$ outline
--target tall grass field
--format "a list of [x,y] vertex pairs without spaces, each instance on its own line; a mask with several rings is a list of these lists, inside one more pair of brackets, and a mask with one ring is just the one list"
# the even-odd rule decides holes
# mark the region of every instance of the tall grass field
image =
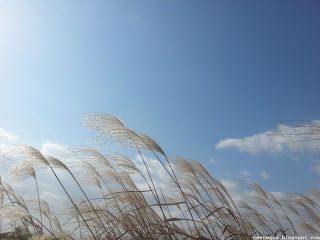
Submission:
[[[172,240],[195,239],[203,240],[238,239],[296,239],[304,237],[320,236],[320,190],[309,189],[305,195],[292,193],[280,197],[264,191],[257,183],[249,181],[238,182],[244,193],[239,196],[231,195],[223,184],[213,176],[196,160],[177,158],[169,159],[162,148],[152,139],[144,134],[136,132],[126,127],[121,120],[111,115],[98,113],[83,114],[82,123],[84,127],[94,132],[93,142],[106,143],[111,140],[125,149],[130,148],[135,150],[141,165],[121,153],[103,152],[90,147],[71,147],[57,156],[49,156],[30,146],[20,145],[1,147],[0,161],[3,166],[8,166],[8,176],[0,181],[1,226],[0,239],[90,239],[99,240],[103,239]],[[60,202],[44,201],[40,185],[49,178],[55,189],[59,189],[59,194],[64,200]],[[156,180],[146,153],[157,163],[167,181],[163,185]],[[16,191],[11,179],[28,189],[27,194],[21,194]]]

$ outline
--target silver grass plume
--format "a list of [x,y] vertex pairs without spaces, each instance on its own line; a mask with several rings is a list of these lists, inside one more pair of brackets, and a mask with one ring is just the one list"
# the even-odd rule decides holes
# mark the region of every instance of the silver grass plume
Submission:
[[35,165],[35,161],[29,160],[24,160],[14,164],[10,169],[9,172],[9,176],[17,179],[18,180],[23,180],[29,177],[31,177],[36,178],[35,171],[33,167]]
[[163,151],[159,145],[152,139],[146,135],[141,133],[137,133],[130,129],[125,126],[121,120],[114,116],[109,114],[97,113],[85,113],[82,118],[82,122],[83,126],[91,130],[98,131],[98,135],[92,141],[105,142],[107,138],[113,138],[120,146],[124,147],[155,151],[165,155]]
[[35,168],[39,168],[41,169],[47,165],[48,163],[47,161],[41,153],[40,151],[30,146],[24,145],[14,145],[8,147],[6,152],[6,156],[12,161],[22,161],[20,160],[28,161],[31,163],[33,163]]
[[56,158],[51,156],[45,155],[44,156],[44,157],[49,165],[53,168],[57,168],[65,170],[67,170],[68,172],[68,168],[63,162]]
[[87,170],[100,179],[104,176],[107,176],[110,171],[116,171],[115,175],[116,174],[126,173],[129,174],[134,174],[139,172],[139,170],[135,164],[131,160],[131,159],[124,155],[119,153],[109,153],[103,154],[96,150],[91,148],[85,147],[79,148],[69,149],[69,157],[73,157],[73,167],[82,167]]
[[[75,208],[83,219],[83,220],[87,226],[89,231],[90,231],[94,238],[96,239],[96,237],[92,231],[92,230],[87,224],[85,220],[82,216],[81,212],[79,212],[79,210],[75,205],[71,197],[65,189],[63,185],[56,175],[52,168],[60,168],[65,170],[68,171],[68,172],[74,180],[88,201],[91,206],[93,211],[94,211],[100,222],[102,227],[105,228],[105,229],[107,233],[107,230],[102,221],[100,217],[95,209],[92,204],[87,195],[77,180],[74,175],[69,169],[66,165],[59,160],[55,158],[50,156],[46,156],[46,160],[48,163],[48,165],[54,174],[68,196],[70,200],[73,204]],[[96,180],[94,181],[98,182],[100,186],[100,182]]]
[[[107,138],[113,138],[120,146],[137,149],[141,155],[140,150],[149,150],[153,152],[159,160],[161,164],[163,164],[154,152],[158,152],[166,157],[165,153],[157,143],[145,134],[139,134],[128,128],[119,119],[114,116],[108,114],[96,113],[87,113],[83,115],[82,122],[83,126],[87,127],[88,129],[98,131],[98,136],[93,140],[100,142],[105,142]],[[146,167],[153,189],[155,189],[154,183],[147,167]],[[158,195],[156,189],[154,193],[156,199],[160,204]],[[163,211],[161,205],[160,206],[162,213]],[[146,165],[145,161],[143,160],[144,164]]]
[[70,148],[66,151],[67,157],[74,157],[77,159],[85,159],[91,162],[92,161],[96,162],[103,163],[108,167],[112,167],[111,166],[107,158],[102,153],[95,149],[89,147],[83,146],[85,147],[78,147]]
[[61,232],[54,233],[54,236],[53,236],[50,234],[37,235],[32,237],[32,238],[29,239],[33,240],[52,240],[56,239],[63,240],[72,240],[75,238],[72,238],[70,234],[65,233]]
[[21,220],[19,219],[23,218],[29,217],[29,214],[21,208],[15,207],[11,207],[8,206],[0,208],[0,219],[7,219],[12,221],[17,220]]
[[34,167],[37,167],[39,170],[48,166],[48,162],[41,153],[37,150],[29,146],[17,146],[16,149],[17,150],[13,153],[15,154],[17,158],[22,158],[22,160],[11,167],[9,172],[9,176],[15,177],[19,180],[21,180],[25,179],[29,177],[33,177],[35,181],[37,193],[38,197],[39,211],[41,222],[40,222],[42,226],[42,210],[40,204],[40,198],[38,186],[38,182],[36,176]]
[[49,217],[53,224],[56,229],[61,232],[63,231],[60,223],[59,220],[56,215],[54,215],[51,213]]
[[95,186],[101,189],[100,179],[102,179],[102,178],[98,172],[90,163],[85,160],[77,160],[79,161],[74,161],[69,167],[73,169],[76,168],[76,171],[74,171],[74,174],[79,177],[79,182],[81,182],[83,186],[84,185],[90,185]]
[[80,166],[82,167],[84,171],[80,171],[81,174],[79,174],[80,178],[79,177],[80,182],[84,185],[89,185],[89,184],[98,188],[102,189],[100,182],[101,177],[102,178],[95,168],[89,163],[85,161],[80,161],[79,164],[79,168]]
[[[1,183],[0,186],[0,206],[2,207],[4,203],[5,191]],[[0,183],[2,180],[0,176],[0,178]]]
[[136,164],[134,164],[130,158],[122,154],[116,153],[109,153],[105,155],[107,156],[106,157],[111,163],[117,171],[121,173],[123,171],[129,174],[140,173],[140,171],[137,167]]
[[[39,200],[37,199],[27,199],[26,201],[28,205],[33,210],[39,210],[39,203],[38,205]],[[48,212],[50,212],[49,204],[44,200],[42,199],[40,199],[40,205],[42,210],[44,214]]]

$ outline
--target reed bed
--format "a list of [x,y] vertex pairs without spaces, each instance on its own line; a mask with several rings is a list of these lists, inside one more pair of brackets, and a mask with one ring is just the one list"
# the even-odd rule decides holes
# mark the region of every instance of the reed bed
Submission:
[[[290,193],[281,198],[265,191],[256,183],[248,181],[239,183],[246,191],[239,200],[231,196],[222,182],[212,176],[198,161],[180,158],[168,159],[161,147],[152,139],[146,135],[129,129],[117,118],[111,115],[98,113],[92,113],[83,115],[82,122],[83,126],[97,133],[92,141],[102,143],[112,140],[122,147],[136,149],[144,167],[144,172],[130,158],[119,153],[103,153],[91,147],[72,147],[58,157],[48,156],[30,146],[8,146],[1,149],[1,164],[10,164],[9,176],[23,183],[26,179],[34,185],[34,197],[19,195],[7,181],[0,180],[0,199],[1,239],[136,239],[143,240],[222,239],[252,239],[259,236],[279,237],[284,236],[320,236],[320,190],[309,189],[305,195]],[[52,177],[66,198],[59,210],[42,199],[39,184],[43,170]],[[162,188],[156,183],[146,157],[141,153],[146,151],[159,162],[170,181]],[[144,189],[137,187],[137,175],[143,183]],[[77,190],[68,188],[71,180]],[[66,174],[69,182],[64,179]]]

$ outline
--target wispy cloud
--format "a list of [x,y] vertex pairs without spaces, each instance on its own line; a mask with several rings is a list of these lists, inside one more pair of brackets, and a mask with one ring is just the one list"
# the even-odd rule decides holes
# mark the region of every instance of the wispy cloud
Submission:
[[314,172],[318,175],[320,175],[320,164],[316,165],[313,167],[313,172]]
[[[142,173],[146,176],[148,176],[148,174],[147,169],[143,163],[142,158],[144,159],[147,165],[149,171],[152,176],[153,180],[155,184],[156,188],[166,189],[169,187],[168,185],[170,181],[170,177],[169,176],[164,168],[158,160],[153,158],[149,158],[143,155],[136,155],[133,161]],[[145,190],[148,189],[147,183],[139,176],[134,175],[133,178],[137,183],[137,187],[141,190]]]
[[64,153],[67,149],[67,147],[61,144],[57,143],[56,143],[46,142],[48,143],[43,144],[40,151],[41,151],[42,154],[48,155],[52,156],[57,157]]
[[222,140],[218,142],[215,147],[217,149],[235,149],[241,152],[246,152],[252,154],[257,154],[262,152],[271,153],[280,153],[286,151],[291,152],[295,152],[303,150],[310,151],[320,151],[320,143],[319,138],[316,138],[319,133],[315,132],[313,133],[311,128],[311,124],[316,124],[320,125],[318,120],[314,122],[296,127],[294,127],[283,125],[278,125],[278,132],[268,131],[261,133],[256,134],[242,138],[231,138]]
[[284,199],[288,196],[284,193],[282,192],[270,192],[271,194],[277,198]]
[[260,170],[260,175],[262,178],[266,180],[271,178],[271,177],[266,171],[262,170],[261,172]]
[[224,179],[220,179],[220,181],[224,186],[227,190],[230,195],[232,196],[233,200],[237,202],[238,201],[243,201],[245,199],[247,192],[246,194],[243,190],[243,186],[242,186],[236,182],[229,180]]
[[220,149],[233,148],[238,150],[242,152],[247,152],[251,154],[255,154],[259,153],[263,151],[268,152],[282,152],[283,150],[283,145],[281,144],[275,144],[272,140],[269,135],[269,131],[264,133],[256,134],[252,136],[241,138],[233,138],[222,140],[216,145],[216,149]]
[[17,142],[19,138],[18,136],[12,133],[8,132],[5,130],[1,128],[0,129],[0,144],[13,144]]
[[240,170],[240,174],[243,176],[249,176],[250,174],[251,173],[246,170],[242,170],[241,172]]
[[217,161],[213,158],[210,158],[209,161],[209,162],[213,164]]

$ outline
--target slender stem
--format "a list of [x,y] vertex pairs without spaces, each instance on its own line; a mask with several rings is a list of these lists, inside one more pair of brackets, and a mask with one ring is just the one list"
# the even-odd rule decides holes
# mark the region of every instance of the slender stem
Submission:
[[171,164],[169,160],[165,154],[163,154],[171,170],[172,174],[171,176],[171,174],[167,168],[162,162],[155,152],[152,149],[145,141],[146,144],[153,153],[160,163],[164,168],[169,175],[176,184],[178,187],[183,197],[186,202],[186,203],[188,210],[189,213],[193,221],[194,226],[196,230],[200,237],[201,235],[197,226],[195,223],[195,221],[192,213],[188,204],[189,201],[182,189],[180,185],[177,177],[176,176],[175,172],[174,172]]
[[82,192],[86,198],[93,210],[97,216],[102,226],[105,230],[107,233],[108,231],[105,226],[101,219],[96,210],[87,196],[83,189],[79,183],[76,179],[75,177],[69,169],[67,169],[67,170],[75,181],[76,183],[79,187]]
[[[154,195],[155,199],[157,202],[160,208],[162,215],[164,219],[165,225],[167,225],[169,232],[171,233],[171,227],[170,229],[169,224],[166,217],[162,207],[161,204],[160,199],[159,197],[156,189],[152,178],[148,168],[141,152],[139,148],[137,147],[139,153],[145,166],[151,182],[154,190],[154,193],[152,191],[153,196]],[[171,234],[170,233],[169,236],[171,240],[172,240]],[[147,180],[145,179],[148,185],[149,185]]]
[[[31,215],[31,219],[33,219],[37,221],[37,222],[41,224],[41,226],[45,228],[55,239],[59,240],[49,229],[40,222],[39,221],[38,219],[32,216]],[[28,223],[29,221],[25,219]]]
[[82,219],[90,232],[95,240],[97,240],[96,236],[94,234],[84,218],[77,206],[74,202],[69,194],[60,180],[53,169],[49,163],[48,164],[48,165],[58,181],[65,192],[72,203],[76,210],[79,214]]
[[[41,226],[43,226],[42,223],[43,222],[42,215],[42,211],[40,202],[40,198],[38,186],[38,182],[36,176],[33,178],[35,179],[36,187],[38,198],[39,209],[41,224]],[[41,228],[43,232],[43,227],[41,227]]]
[[[13,206],[14,206],[14,204],[11,198],[3,184],[1,179],[0,177],[0,181],[1,185],[3,188],[8,198]],[[21,218],[21,220],[28,233],[30,236],[30,237],[32,236],[25,222],[23,218]],[[34,229],[34,230],[36,234],[36,230],[34,224],[34,222],[32,225]]]

